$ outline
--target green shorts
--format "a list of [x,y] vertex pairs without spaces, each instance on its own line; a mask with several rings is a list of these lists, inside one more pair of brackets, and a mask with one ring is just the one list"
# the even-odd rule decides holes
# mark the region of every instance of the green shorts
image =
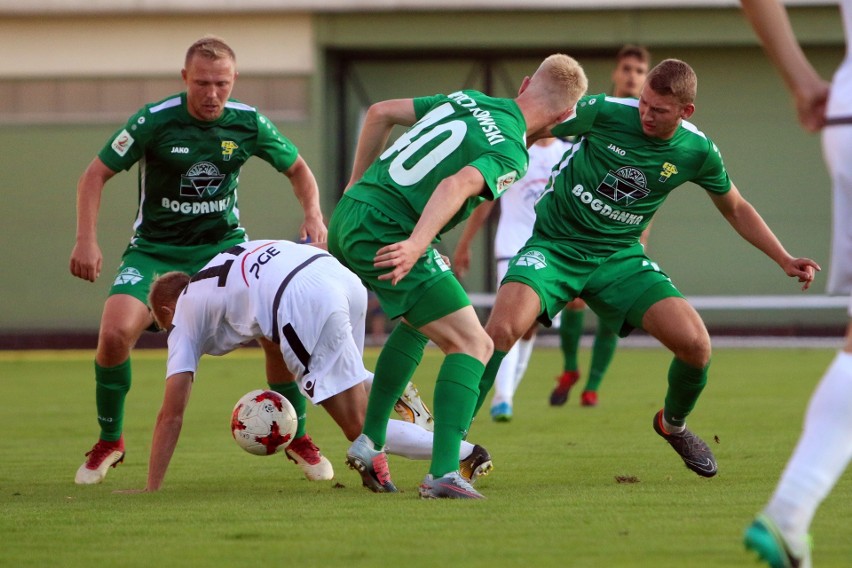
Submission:
[[246,240],[244,235],[214,244],[187,246],[157,244],[137,238],[126,248],[113,283],[108,295],[123,294],[133,296],[147,305],[150,288],[154,280],[159,276],[170,271],[177,271],[193,274],[199,270],[218,253]]
[[651,305],[667,297],[683,297],[665,273],[644,254],[644,247],[638,243],[610,255],[593,254],[569,243],[548,241],[534,235],[512,260],[502,283],[517,282],[530,286],[540,298],[542,310],[538,320],[549,326],[556,315],[571,300],[580,297],[592,308],[604,325],[623,337],[641,325],[643,315]]
[[384,312],[391,318],[403,317],[416,328],[470,305],[470,301],[466,293],[438,252],[431,245],[406,276],[394,286],[390,281],[379,280],[379,276],[390,271],[386,268],[375,268],[373,264],[376,252],[384,246],[405,240],[410,236],[410,232],[373,206],[344,195],[337,205],[329,222],[329,251],[342,263],[359,277],[368,289],[374,292]]

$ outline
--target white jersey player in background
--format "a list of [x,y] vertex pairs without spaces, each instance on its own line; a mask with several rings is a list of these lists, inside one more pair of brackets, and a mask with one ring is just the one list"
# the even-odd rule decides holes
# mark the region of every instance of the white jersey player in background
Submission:
[[[852,457],[852,324],[850,322],[843,347],[823,376],[809,403],[801,436],[771,499],[763,511],[745,531],[745,545],[773,567],[811,567],[809,527],[818,507],[840,478]],[[847,50],[846,57],[834,76],[830,89],[807,60],[796,40],[784,8],[775,0],[742,0],[744,11],[795,99],[799,120],[805,129],[814,132],[823,128],[823,152],[832,179],[834,217],[831,266],[828,293],[849,295],[852,290],[852,234],[849,230],[849,219],[852,214],[852,56],[849,41],[852,36],[852,0],[840,0]]]
[[[498,288],[510,261],[531,236],[535,218],[534,205],[545,189],[553,168],[570,146],[568,142],[555,138],[546,138],[538,141],[529,148],[529,168],[526,175],[507,190],[501,197],[500,214],[494,241],[494,254],[497,265],[496,284]],[[534,345],[537,327],[537,323],[510,349],[503,361],[496,377],[491,405],[491,417],[497,421],[511,420],[513,396],[526,370]],[[453,256],[452,268],[462,278],[470,267],[470,244],[473,238],[490,214],[496,201],[486,201],[476,209],[468,220]]]
[[[294,376],[302,393],[315,404],[323,406],[351,442],[361,433],[372,374],[362,365],[367,294],[359,279],[328,253],[316,247],[285,241],[249,241],[222,252],[193,276],[178,272],[166,273],[153,283],[149,300],[154,317],[163,329],[169,329],[167,375],[164,399],[154,430],[146,492],[160,489],[176,445],[200,357],[204,354],[222,355],[263,336],[279,345],[286,366]],[[433,433],[410,422],[391,420],[388,426],[387,452],[415,459],[431,459]],[[473,479],[491,469],[490,457],[482,447],[462,442],[460,471]]]

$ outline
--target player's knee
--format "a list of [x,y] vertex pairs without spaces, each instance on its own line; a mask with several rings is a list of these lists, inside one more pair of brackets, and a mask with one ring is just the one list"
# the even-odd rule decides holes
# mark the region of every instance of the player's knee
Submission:
[[709,363],[711,355],[711,345],[709,334],[702,328],[682,335],[675,350],[675,356],[679,359],[692,366],[698,368],[703,368]]
[[99,360],[106,362],[108,367],[122,362],[128,357],[131,349],[136,340],[135,334],[126,328],[113,326],[103,326],[99,333],[97,352]]
[[485,331],[492,341],[493,349],[499,351],[508,351],[517,340],[518,336],[514,330],[510,322],[506,320],[489,320],[485,328]]
[[481,361],[486,362],[490,359],[494,351],[494,343],[491,337],[483,331],[478,334],[477,341],[474,347],[475,351],[472,355]]

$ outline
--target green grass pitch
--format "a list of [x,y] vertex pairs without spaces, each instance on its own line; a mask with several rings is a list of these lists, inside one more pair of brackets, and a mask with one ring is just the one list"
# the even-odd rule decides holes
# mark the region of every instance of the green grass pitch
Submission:
[[[488,500],[421,502],[416,490],[428,464],[391,456],[389,465],[400,494],[374,495],[361,487],[358,475],[343,465],[347,442],[321,408],[309,408],[308,430],[336,468],[336,480],[311,484],[283,456],[257,457],[246,454],[231,440],[228,425],[232,406],[244,392],[263,386],[263,356],[257,348],[202,361],[180,440],[161,493],[119,496],[113,490],[144,487],[153,424],[162,396],[165,353],[158,351],[134,353],[134,385],[128,398],[125,428],[127,459],[99,486],[77,487],[73,475],[96,436],[92,352],[0,353],[0,405],[5,426],[0,443],[0,566],[372,566],[740,567],[756,566],[740,545],[743,528],[768,499],[797,438],[808,397],[834,354],[828,349],[718,349],[714,354],[708,387],[688,423],[712,446],[719,462],[719,476],[709,480],[696,477],[652,430],[652,417],[662,403],[670,357],[664,349],[620,349],[600,390],[601,404],[596,409],[580,408],[576,391],[564,408],[549,408],[547,400],[562,359],[558,349],[537,348],[515,401],[515,420],[508,424],[492,424],[485,411],[473,425],[469,439],[490,449],[496,469],[477,485]],[[820,509],[813,525],[816,566],[852,566],[852,541],[849,537],[852,480],[847,474]],[[441,354],[430,348],[414,380],[429,403]],[[634,483],[617,483],[618,476],[636,478]],[[377,352],[369,349],[368,365],[373,366]],[[580,363],[587,365],[589,353],[584,350]]]

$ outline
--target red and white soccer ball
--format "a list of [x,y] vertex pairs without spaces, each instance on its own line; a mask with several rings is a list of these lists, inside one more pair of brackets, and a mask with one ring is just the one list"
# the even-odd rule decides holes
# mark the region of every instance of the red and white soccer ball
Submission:
[[243,396],[236,404],[232,412],[231,429],[233,437],[239,446],[249,453],[256,455],[271,455],[285,449],[292,440],[297,428],[297,414],[291,403],[280,394],[269,390],[254,390]]

